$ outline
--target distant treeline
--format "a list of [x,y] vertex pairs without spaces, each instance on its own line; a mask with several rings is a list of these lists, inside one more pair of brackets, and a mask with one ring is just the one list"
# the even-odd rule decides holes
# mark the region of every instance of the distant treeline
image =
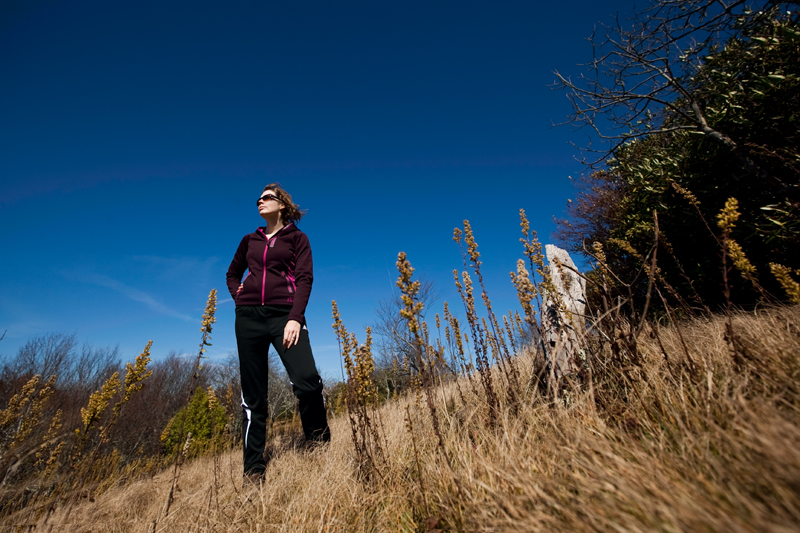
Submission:
[[[124,362],[119,348],[97,348],[87,344],[80,346],[75,335],[54,333],[30,339],[15,355],[0,361],[0,491],[3,495],[0,514],[18,509],[38,494],[69,491],[83,477],[82,485],[99,489],[117,479],[155,472],[169,462],[176,452],[185,452],[188,457],[237,443],[241,425],[240,389],[238,359],[233,353],[224,363],[196,365],[197,358],[172,351],[164,359],[150,362],[149,347],[134,361]],[[291,419],[296,407],[290,384],[279,364],[272,364],[270,371],[270,409],[273,420]],[[182,418],[184,422],[181,435],[176,434]]]

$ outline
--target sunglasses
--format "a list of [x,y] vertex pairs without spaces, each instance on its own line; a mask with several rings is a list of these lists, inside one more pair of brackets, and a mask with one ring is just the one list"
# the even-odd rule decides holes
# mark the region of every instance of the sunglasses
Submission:
[[282,201],[276,196],[271,194],[266,194],[268,195],[261,196],[257,201],[257,205],[258,205],[263,201],[265,202],[270,200],[274,200],[280,202]]

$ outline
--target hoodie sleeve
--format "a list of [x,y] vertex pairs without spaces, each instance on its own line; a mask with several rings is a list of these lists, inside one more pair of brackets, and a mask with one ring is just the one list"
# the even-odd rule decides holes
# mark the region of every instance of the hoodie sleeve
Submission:
[[310,244],[307,236],[304,233],[300,232],[296,248],[295,267],[295,276],[296,292],[293,299],[293,306],[288,318],[291,320],[295,320],[301,324],[305,323],[304,315],[310,294],[313,281],[313,264]]
[[242,240],[231,262],[226,275],[226,283],[230,293],[235,302],[238,290],[244,273],[247,268],[247,261],[246,257],[248,248],[249,238],[247,234]]

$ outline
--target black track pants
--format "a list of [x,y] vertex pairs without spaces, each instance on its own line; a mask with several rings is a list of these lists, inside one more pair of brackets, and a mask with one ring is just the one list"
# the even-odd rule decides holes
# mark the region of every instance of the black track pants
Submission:
[[275,348],[286,370],[293,387],[293,392],[298,399],[302,425],[306,439],[313,441],[329,441],[330,435],[322,393],[323,385],[315,364],[306,327],[302,327],[298,344],[285,350],[283,346],[283,332],[288,319],[288,310],[267,306],[238,306],[236,310],[235,332],[237,340],[241,377],[243,416],[243,449],[245,473],[262,472],[265,468],[264,452],[266,441],[266,423],[268,416],[268,352],[270,344]]

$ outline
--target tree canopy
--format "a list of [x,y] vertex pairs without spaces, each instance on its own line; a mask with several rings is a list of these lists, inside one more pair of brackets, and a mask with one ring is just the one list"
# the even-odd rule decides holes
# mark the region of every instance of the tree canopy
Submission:
[[[675,296],[694,306],[716,307],[725,301],[721,257],[741,250],[750,262],[732,260],[744,276],[734,276],[730,295],[734,303],[747,305],[771,295],[784,296],[782,285],[772,274],[770,265],[781,264],[796,276],[800,272],[800,146],[798,136],[800,117],[800,27],[797,13],[786,8],[794,3],[762,2],[754,9],[742,2],[729,2],[657,0],[633,19],[631,26],[612,26],[598,50],[610,49],[589,65],[595,75],[581,83],[560,77],[575,107],[570,123],[590,127],[606,142],[605,149],[594,149],[599,158],[586,162],[590,169],[579,181],[579,195],[568,207],[568,218],[559,221],[558,237],[573,250],[590,250],[593,242],[602,243],[610,267],[624,276],[637,271],[653,244],[655,215],[659,225],[659,268],[664,281],[675,289]],[[717,225],[717,216],[730,198],[737,198],[739,217],[726,239]]]

